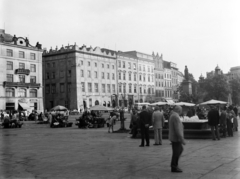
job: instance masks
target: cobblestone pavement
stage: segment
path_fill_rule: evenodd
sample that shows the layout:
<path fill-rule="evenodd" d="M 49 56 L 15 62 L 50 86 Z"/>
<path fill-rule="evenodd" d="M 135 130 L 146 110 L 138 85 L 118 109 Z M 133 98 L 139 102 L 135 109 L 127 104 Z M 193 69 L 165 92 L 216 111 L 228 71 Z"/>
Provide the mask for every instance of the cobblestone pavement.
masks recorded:
<path fill-rule="evenodd" d="M 151 147 L 138 147 L 140 143 L 140 139 L 130 139 L 128 133 L 107 133 L 107 128 L 89 129 L 78 129 L 75 125 L 70 128 L 57 128 L 53 129 L 45 124 L 36 124 L 33 122 L 25 122 L 23 128 L 19 129 L 0 129 L 0 178 L 28 178 L 59 179 L 64 178 L 73 179 L 77 178 L 84 179 L 153 179 L 174 178 L 185 179 L 232 179 L 240 179 L 240 149 L 239 132 L 235 132 L 234 137 L 224 138 L 219 141 L 205 140 L 188 140 L 184 150 L 183 155 L 180 161 L 180 166 L 183 170 L 183 173 L 178 174 L 170 172 L 171 147 L 169 140 L 164 140 L 162 146 L 153 146 L 153 139 L 151 139 Z M 116 123 L 115 129 L 119 129 L 119 122 Z"/>

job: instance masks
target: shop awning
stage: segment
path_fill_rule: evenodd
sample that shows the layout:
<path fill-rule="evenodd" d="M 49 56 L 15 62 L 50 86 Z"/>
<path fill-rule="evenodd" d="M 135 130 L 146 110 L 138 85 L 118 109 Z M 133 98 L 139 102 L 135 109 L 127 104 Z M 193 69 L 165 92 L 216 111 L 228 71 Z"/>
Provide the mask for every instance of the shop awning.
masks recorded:
<path fill-rule="evenodd" d="M 26 110 L 30 108 L 26 103 L 20 103 L 19 101 L 19 105 L 24 109 L 22 110 Z"/>

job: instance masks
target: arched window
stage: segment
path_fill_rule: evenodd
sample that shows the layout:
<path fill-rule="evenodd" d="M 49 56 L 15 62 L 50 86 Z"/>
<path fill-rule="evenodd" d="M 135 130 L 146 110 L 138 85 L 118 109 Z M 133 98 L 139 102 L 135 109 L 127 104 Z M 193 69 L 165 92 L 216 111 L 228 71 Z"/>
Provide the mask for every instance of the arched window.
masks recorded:
<path fill-rule="evenodd" d="M 18 97 L 26 97 L 26 90 L 21 88 L 21 89 L 18 90 Z"/>
<path fill-rule="evenodd" d="M 6 91 L 6 96 L 9 97 L 14 97 L 15 96 L 14 91 L 15 90 L 11 88 L 7 88 Z"/>
<path fill-rule="evenodd" d="M 30 97 L 37 97 L 37 90 L 33 89 L 31 89 L 30 92 Z"/>

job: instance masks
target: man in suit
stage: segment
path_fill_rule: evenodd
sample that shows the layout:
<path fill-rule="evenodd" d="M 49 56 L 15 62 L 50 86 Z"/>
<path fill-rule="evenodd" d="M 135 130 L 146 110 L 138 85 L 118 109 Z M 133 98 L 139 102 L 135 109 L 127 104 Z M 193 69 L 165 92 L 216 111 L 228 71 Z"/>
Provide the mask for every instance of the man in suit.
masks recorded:
<path fill-rule="evenodd" d="M 138 147 L 144 147 L 144 140 L 146 140 L 146 146 L 149 146 L 150 145 L 149 138 L 149 126 L 151 122 L 151 118 L 149 113 L 146 109 L 146 108 L 145 104 L 142 108 L 142 112 L 139 115 L 139 121 L 141 132 L 141 145 Z"/>
<path fill-rule="evenodd" d="M 155 107 L 155 111 L 153 113 L 152 118 L 152 122 L 154 131 L 154 135 L 155 143 L 154 145 L 162 145 L 162 129 L 164 125 L 164 117 L 162 111 L 161 113 L 159 107 Z"/>
<path fill-rule="evenodd" d="M 220 117 L 219 112 L 214 106 L 210 106 L 211 108 L 211 109 L 208 113 L 207 118 L 208 116 L 208 124 L 210 125 L 212 134 L 212 139 L 215 140 L 216 140 L 216 136 L 218 140 L 220 140 L 219 131 L 218 126 Z M 216 132 L 216 135 L 215 134 Z"/>
<path fill-rule="evenodd" d="M 179 106 L 175 106 L 169 119 L 169 140 L 171 141 L 172 145 L 172 151 L 171 170 L 173 172 L 182 172 L 182 171 L 178 166 L 178 162 L 181 155 L 183 151 L 183 146 L 181 145 L 185 145 L 185 142 L 183 132 L 183 125 L 180 119 L 180 116 L 179 116 L 182 112 L 182 108 Z"/>

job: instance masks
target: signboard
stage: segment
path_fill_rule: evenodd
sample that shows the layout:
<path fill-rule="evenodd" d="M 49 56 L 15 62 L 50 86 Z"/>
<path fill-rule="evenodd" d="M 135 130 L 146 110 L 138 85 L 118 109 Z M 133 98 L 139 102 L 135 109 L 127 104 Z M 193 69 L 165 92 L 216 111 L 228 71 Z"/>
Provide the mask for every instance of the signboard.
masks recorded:
<path fill-rule="evenodd" d="M 18 102 L 23 103 L 27 103 L 27 99 L 23 98 L 21 99 L 19 99 Z"/>

